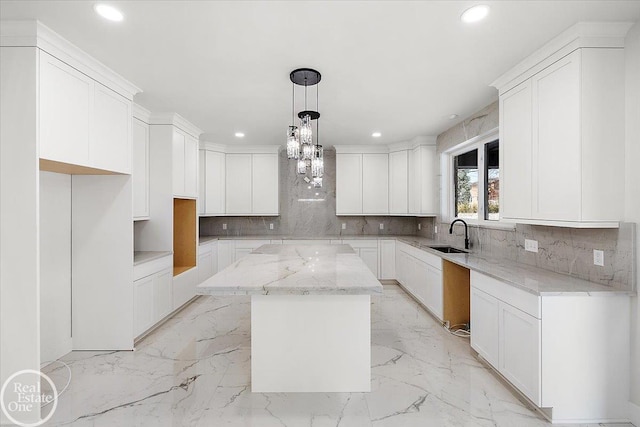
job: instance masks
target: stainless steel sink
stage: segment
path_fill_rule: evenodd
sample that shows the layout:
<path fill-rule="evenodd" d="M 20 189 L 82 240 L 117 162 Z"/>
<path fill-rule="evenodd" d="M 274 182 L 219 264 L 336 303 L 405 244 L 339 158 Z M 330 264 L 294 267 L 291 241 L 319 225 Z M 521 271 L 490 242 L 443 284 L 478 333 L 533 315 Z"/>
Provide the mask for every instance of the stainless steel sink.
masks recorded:
<path fill-rule="evenodd" d="M 430 246 L 430 248 L 444 253 L 468 253 L 468 251 L 463 250 L 459 249 L 449 246 Z"/>

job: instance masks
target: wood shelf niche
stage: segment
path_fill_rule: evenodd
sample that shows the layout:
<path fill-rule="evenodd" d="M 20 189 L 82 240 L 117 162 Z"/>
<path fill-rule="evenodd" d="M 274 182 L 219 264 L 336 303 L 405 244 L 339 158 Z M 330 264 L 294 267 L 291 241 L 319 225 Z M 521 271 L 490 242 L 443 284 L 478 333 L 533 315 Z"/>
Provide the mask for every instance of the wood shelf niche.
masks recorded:
<path fill-rule="evenodd" d="M 459 265 L 443 259 L 443 321 L 449 321 L 451 326 L 455 325 L 466 324 L 470 322 L 470 273 L 468 269 Z"/>
<path fill-rule="evenodd" d="M 176 276 L 196 266 L 196 200 L 190 199 L 182 199 L 174 198 L 174 205 L 173 232 L 173 258 L 174 262 L 173 271 L 173 275 Z"/>

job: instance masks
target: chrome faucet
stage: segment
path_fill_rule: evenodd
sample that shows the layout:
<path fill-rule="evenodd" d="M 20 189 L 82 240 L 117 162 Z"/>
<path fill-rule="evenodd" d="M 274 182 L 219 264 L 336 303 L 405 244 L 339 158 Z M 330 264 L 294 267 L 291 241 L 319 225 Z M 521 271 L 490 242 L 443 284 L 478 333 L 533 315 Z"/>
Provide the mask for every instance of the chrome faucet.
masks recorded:
<path fill-rule="evenodd" d="M 469 248 L 468 227 L 466 222 L 464 220 L 460 219 L 456 219 L 451 223 L 449 231 L 450 234 L 454 233 L 453 232 L 453 226 L 456 222 L 460 222 L 464 224 L 465 230 L 465 249 L 469 249 Z"/>

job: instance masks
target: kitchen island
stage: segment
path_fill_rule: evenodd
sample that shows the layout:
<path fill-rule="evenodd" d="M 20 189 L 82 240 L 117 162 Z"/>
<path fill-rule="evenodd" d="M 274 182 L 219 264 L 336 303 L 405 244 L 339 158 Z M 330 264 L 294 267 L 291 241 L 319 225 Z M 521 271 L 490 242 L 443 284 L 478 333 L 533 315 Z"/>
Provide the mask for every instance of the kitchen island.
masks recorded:
<path fill-rule="evenodd" d="M 199 285 L 196 292 L 202 295 L 251 295 L 251 379 L 253 392 L 370 392 L 371 346 L 370 296 L 382 294 L 382 285 L 349 245 L 325 245 L 264 245 Z"/>

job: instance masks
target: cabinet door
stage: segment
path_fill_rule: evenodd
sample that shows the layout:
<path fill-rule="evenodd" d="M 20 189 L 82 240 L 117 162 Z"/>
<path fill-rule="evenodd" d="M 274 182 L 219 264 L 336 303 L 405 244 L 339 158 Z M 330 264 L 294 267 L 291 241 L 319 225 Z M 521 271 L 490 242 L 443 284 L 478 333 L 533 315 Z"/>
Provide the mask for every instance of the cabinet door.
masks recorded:
<path fill-rule="evenodd" d="M 131 173 L 131 129 L 132 113 L 131 101 L 125 98 L 108 88 L 95 82 L 93 117 L 93 125 L 90 137 L 90 147 L 89 152 L 91 165 L 96 168 L 124 173 Z"/>
<path fill-rule="evenodd" d="M 536 404 L 540 406 L 540 383 L 541 379 L 540 360 L 540 320 L 505 303 L 499 302 L 499 340 L 500 344 L 499 351 L 499 371 L 522 392 Z"/>
<path fill-rule="evenodd" d="M 213 255 L 211 251 L 205 253 L 198 256 L 198 279 L 199 283 L 201 283 L 209 278 L 213 275 L 213 264 L 212 259 Z"/>
<path fill-rule="evenodd" d="M 401 151 L 389 153 L 389 214 L 408 214 L 408 150 Z"/>
<path fill-rule="evenodd" d="M 134 335 L 137 336 L 152 326 L 155 320 L 154 306 L 155 302 L 155 291 L 153 275 L 137 280 L 134 283 Z"/>
<path fill-rule="evenodd" d="M 378 214 L 387 215 L 389 212 L 389 185 L 388 166 L 389 158 L 388 154 L 362 154 L 362 210 L 363 214 Z"/>
<path fill-rule="evenodd" d="M 442 319 L 443 315 L 443 299 L 442 276 L 442 271 L 434 268 L 430 265 L 426 264 L 425 272 L 426 274 L 426 293 L 425 304 L 438 319 Z"/>
<path fill-rule="evenodd" d="M 418 190 L 417 203 L 418 213 L 423 214 L 430 214 L 435 215 L 438 211 L 437 203 L 438 195 L 438 188 L 437 173 L 438 167 L 437 162 L 436 147 L 431 145 L 427 146 L 421 146 L 416 149 L 418 161 L 417 162 L 417 169 L 414 173 L 418 181 L 417 192 Z"/>
<path fill-rule="evenodd" d="M 185 138 L 184 171 L 185 175 L 184 180 L 185 189 L 184 192 L 184 196 L 189 197 L 198 198 L 198 140 L 187 134 Z"/>
<path fill-rule="evenodd" d="M 336 211 L 338 215 L 362 214 L 362 190 L 363 186 L 362 177 L 362 154 L 336 154 Z"/>
<path fill-rule="evenodd" d="M 532 77 L 533 95 L 533 141 L 534 145 L 533 156 L 533 215 L 535 219 L 562 220 L 580 220 L 581 182 L 580 115 L 580 51 L 579 49 Z"/>
<path fill-rule="evenodd" d="M 205 159 L 205 170 L 204 174 L 205 178 L 204 191 L 205 196 L 202 202 L 205 207 L 204 212 L 210 215 L 223 215 L 225 212 L 225 154 L 211 151 L 204 151 Z"/>
<path fill-rule="evenodd" d="M 149 217 L 149 128 L 147 124 L 134 118 L 133 123 L 132 178 L 133 206 L 133 215 L 134 219 L 145 219 Z"/>
<path fill-rule="evenodd" d="M 251 214 L 252 210 L 252 158 L 251 154 L 226 154 L 226 175 L 225 179 L 226 189 L 225 193 L 226 199 L 226 213 L 235 215 L 240 214 Z"/>
<path fill-rule="evenodd" d="M 359 248 L 359 256 L 369 268 L 377 278 L 378 276 L 378 248 Z"/>
<path fill-rule="evenodd" d="M 278 184 L 279 180 L 278 165 L 278 154 L 252 154 L 252 213 L 266 215 L 278 215 L 279 211 L 279 191 Z"/>
<path fill-rule="evenodd" d="M 218 254 L 217 263 L 218 271 L 221 271 L 234 262 L 234 256 L 235 246 L 233 240 L 219 240 L 218 243 Z"/>
<path fill-rule="evenodd" d="M 500 97 L 500 146 L 501 200 L 500 205 L 502 218 L 517 218 L 530 219 L 532 214 L 531 206 L 532 202 L 532 160 L 532 104 L 531 81 L 527 80 Z"/>
<path fill-rule="evenodd" d="M 172 288 L 173 272 L 171 267 L 162 271 L 155 275 L 154 279 L 156 302 L 156 312 L 155 321 L 157 322 L 169 314 L 172 310 L 173 299 L 172 294 Z"/>
<path fill-rule="evenodd" d="M 408 208 L 410 214 L 420 214 L 420 191 L 421 187 L 420 180 L 419 146 L 408 152 L 409 157 L 408 162 Z"/>
<path fill-rule="evenodd" d="M 185 196 L 185 149 L 186 135 L 180 131 L 174 129 L 173 134 L 172 144 L 173 192 L 174 196 Z"/>
<path fill-rule="evenodd" d="M 396 279 L 396 244 L 395 240 L 379 240 L 379 279 L 384 280 L 391 280 Z"/>
<path fill-rule="evenodd" d="M 39 154 L 40 158 L 78 165 L 89 166 L 89 146 L 91 111 L 93 107 L 93 80 L 71 67 L 40 50 L 40 71 L 39 88 L 40 94 L 39 105 L 40 141 Z"/>
<path fill-rule="evenodd" d="M 499 351 L 499 303 L 497 299 L 471 286 L 471 299 L 470 303 L 471 307 L 471 347 L 476 351 L 489 363 L 498 369 Z"/>

